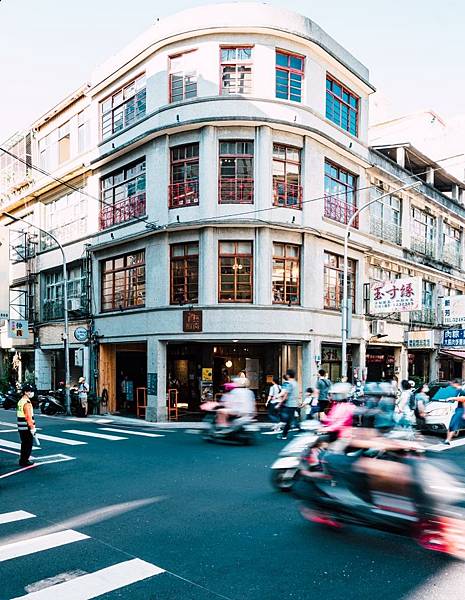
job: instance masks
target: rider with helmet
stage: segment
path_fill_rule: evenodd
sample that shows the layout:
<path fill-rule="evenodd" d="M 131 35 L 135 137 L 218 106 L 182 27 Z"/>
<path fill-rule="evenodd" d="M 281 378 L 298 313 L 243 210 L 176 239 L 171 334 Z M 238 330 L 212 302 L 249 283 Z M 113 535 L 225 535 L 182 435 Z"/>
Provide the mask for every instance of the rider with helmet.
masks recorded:
<path fill-rule="evenodd" d="M 394 426 L 394 416 L 395 402 L 397 394 L 395 387 L 391 384 L 387 382 L 370 382 L 365 385 L 364 394 L 366 400 L 365 405 L 365 412 L 363 416 L 363 427 L 375 428 L 382 433 L 388 433 Z"/>
<path fill-rule="evenodd" d="M 346 437 L 353 424 L 353 418 L 355 407 L 349 400 L 352 390 L 351 384 L 344 382 L 339 382 L 332 385 L 329 390 L 329 394 L 333 404 L 328 414 L 323 416 L 321 420 L 324 425 L 324 431 L 327 436 L 327 441 L 332 442 L 341 437 Z"/>

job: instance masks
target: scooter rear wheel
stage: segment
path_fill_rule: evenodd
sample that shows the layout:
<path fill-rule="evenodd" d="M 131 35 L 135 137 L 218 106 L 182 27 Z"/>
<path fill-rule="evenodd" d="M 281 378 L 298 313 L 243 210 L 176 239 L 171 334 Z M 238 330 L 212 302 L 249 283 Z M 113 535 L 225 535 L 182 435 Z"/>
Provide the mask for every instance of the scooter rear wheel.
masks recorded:
<path fill-rule="evenodd" d="M 270 478 L 272 486 L 276 489 L 283 492 L 290 492 L 296 480 L 297 471 L 292 477 L 286 476 L 286 473 L 288 473 L 289 469 L 272 469 Z"/>

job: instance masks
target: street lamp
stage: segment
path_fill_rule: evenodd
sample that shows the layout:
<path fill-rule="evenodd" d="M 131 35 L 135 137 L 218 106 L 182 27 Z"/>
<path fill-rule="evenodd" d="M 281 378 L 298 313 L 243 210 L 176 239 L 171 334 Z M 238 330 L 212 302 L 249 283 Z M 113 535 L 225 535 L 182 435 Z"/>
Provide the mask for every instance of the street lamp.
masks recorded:
<path fill-rule="evenodd" d="M 63 247 L 54 235 L 47 231 L 31 223 L 20 217 L 15 216 L 6 211 L 1 214 L 16 222 L 20 221 L 48 236 L 56 243 L 62 254 L 63 272 L 63 283 L 64 289 L 63 293 L 64 307 L 64 332 L 63 336 L 65 360 L 65 406 L 67 415 L 71 415 L 70 388 L 70 373 L 69 350 L 69 339 L 68 316 L 68 284 L 66 258 Z"/>
<path fill-rule="evenodd" d="M 408 184 L 399 188 L 376 197 L 370 200 L 354 212 L 349 219 L 346 225 L 344 235 L 343 279 L 342 283 L 343 287 L 341 322 L 342 357 L 341 374 L 341 378 L 347 377 L 347 349 L 348 327 L 348 265 L 348 241 L 351 227 L 354 221 L 362 211 L 370 206 L 374 203 L 386 197 L 401 191 L 416 187 L 422 184 L 422 181 L 417 181 L 414 183 Z"/>

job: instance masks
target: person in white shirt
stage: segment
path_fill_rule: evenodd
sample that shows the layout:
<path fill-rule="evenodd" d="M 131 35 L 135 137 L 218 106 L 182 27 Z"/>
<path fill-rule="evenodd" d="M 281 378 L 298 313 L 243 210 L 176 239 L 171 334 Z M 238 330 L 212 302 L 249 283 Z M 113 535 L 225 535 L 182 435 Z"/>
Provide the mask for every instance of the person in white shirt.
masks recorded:
<path fill-rule="evenodd" d="M 88 410 L 88 397 L 89 387 L 86 382 L 85 377 L 80 377 L 78 381 L 78 396 L 81 407 L 83 412 L 83 416 L 87 416 Z"/>
<path fill-rule="evenodd" d="M 281 429 L 280 422 L 280 412 L 277 407 L 280 400 L 279 396 L 281 392 L 281 387 L 279 383 L 278 378 L 273 377 L 273 382 L 269 390 L 266 405 L 268 408 L 268 415 L 271 422 L 275 424 L 272 431 L 277 431 Z"/>

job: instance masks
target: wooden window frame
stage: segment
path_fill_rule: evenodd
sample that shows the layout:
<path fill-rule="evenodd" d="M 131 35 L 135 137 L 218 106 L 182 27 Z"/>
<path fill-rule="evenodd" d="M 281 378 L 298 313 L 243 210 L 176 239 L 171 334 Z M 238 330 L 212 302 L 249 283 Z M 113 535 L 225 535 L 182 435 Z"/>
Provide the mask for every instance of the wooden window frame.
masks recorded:
<path fill-rule="evenodd" d="M 341 311 L 342 303 L 343 256 L 337 254 L 329 251 L 324 251 L 324 310 L 330 310 Z M 350 278 L 350 288 L 352 300 L 352 312 L 356 313 L 356 284 L 357 266 L 355 260 L 348 258 L 348 274 Z M 328 270 L 334 271 L 339 274 L 336 278 L 336 284 L 335 288 L 336 296 L 336 301 L 334 305 L 329 302 L 330 296 L 326 283 L 327 273 Z M 328 256 L 337 258 L 337 266 L 335 267 L 326 263 L 326 257 Z M 339 296 L 339 302 L 337 299 Z"/>
<path fill-rule="evenodd" d="M 219 175 L 218 188 L 218 204 L 254 204 L 254 162 L 255 148 L 254 141 L 249 139 L 242 140 L 220 140 L 218 150 L 218 171 Z M 251 177 L 239 177 L 237 171 L 237 159 L 245 159 L 251 161 Z M 234 177 L 226 177 L 222 176 L 222 160 L 234 160 Z M 234 183 L 233 195 L 234 201 L 223 200 L 222 192 L 224 184 Z M 236 148 L 236 154 L 222 154 L 221 149 L 222 143 L 234 143 Z M 239 154 L 237 151 L 237 144 L 246 143 L 252 145 L 252 154 Z"/>
<path fill-rule="evenodd" d="M 252 240 L 218 240 L 218 302 L 222 304 L 229 303 L 245 303 L 249 304 L 253 303 L 253 286 L 254 266 L 253 262 L 254 258 L 254 245 Z M 249 278 L 250 286 L 250 299 L 237 299 L 237 269 L 232 268 L 235 271 L 234 276 L 234 291 L 233 293 L 234 299 L 230 300 L 221 299 L 222 288 L 221 285 L 222 281 L 221 276 L 221 258 L 234 258 L 235 267 L 239 258 L 250 258 L 250 274 Z M 232 243 L 235 247 L 235 252 L 231 254 L 221 254 L 221 243 Z M 237 252 L 237 245 L 241 243 L 250 243 L 250 254 L 241 253 Z"/>
<path fill-rule="evenodd" d="M 199 142 L 190 142 L 192 143 L 180 144 L 170 148 L 170 172 L 169 195 L 169 209 L 181 208 L 189 206 L 195 206 L 199 204 L 199 197 L 200 153 L 200 146 Z M 187 182 L 192 182 L 194 196 L 196 196 L 192 202 L 176 203 L 173 202 L 173 191 L 176 186 L 186 185 Z M 177 165 L 183 165 L 194 164 L 197 163 L 198 170 L 198 174 L 196 178 L 186 178 L 186 174 L 184 169 L 184 177 L 182 181 L 174 181 L 173 174 L 174 167 Z M 175 151 L 180 148 L 186 148 L 192 146 L 197 146 L 197 154 L 191 157 L 179 159 L 174 159 L 173 156 Z M 186 198 L 186 192 L 183 197 Z"/>
<path fill-rule="evenodd" d="M 351 216 L 348 212 L 355 212 L 358 208 L 358 175 L 328 159 L 324 160 L 324 188 L 325 204 L 324 213 L 326 217 L 336 222 L 346 225 Z M 339 191 L 338 195 L 326 194 L 326 177 L 341 186 L 347 189 L 343 195 Z M 346 210 L 345 218 L 340 220 L 331 215 L 331 204 L 335 204 L 337 208 L 341 207 Z M 354 178 L 354 183 L 353 187 L 341 179 L 341 172 Z M 331 175 L 326 173 L 326 166 L 337 169 L 337 179 Z M 354 199 L 354 203 L 347 202 L 347 194 L 351 191 Z M 358 217 L 356 217 L 351 225 L 355 228 L 358 228 Z"/>
<path fill-rule="evenodd" d="M 246 96 L 251 95 L 253 88 L 253 74 L 252 70 L 253 64 L 253 60 L 252 53 L 254 46 L 245 44 L 243 45 L 221 45 L 219 49 L 219 62 L 220 66 L 219 83 L 219 92 L 221 96 L 229 96 L 233 95 Z M 223 69 L 228 66 L 234 66 L 236 78 L 237 78 L 239 66 L 250 66 L 250 90 L 242 93 L 236 91 L 232 93 L 230 92 L 225 92 L 225 89 L 223 85 Z M 242 49 L 251 49 L 251 58 L 247 60 L 223 61 L 222 56 L 222 50 L 231 50 L 233 49 L 237 50 Z"/>
<path fill-rule="evenodd" d="M 275 95 L 276 99 L 281 100 L 299 103 L 302 103 L 304 92 L 305 68 L 305 56 L 298 53 L 276 48 L 275 51 Z M 277 72 L 279 71 L 287 73 L 288 83 L 288 91 L 287 98 L 282 98 L 278 96 L 277 83 Z M 297 69 L 289 65 L 285 67 L 277 64 L 277 55 L 280 54 L 288 57 L 288 63 L 290 63 L 290 56 L 302 60 L 302 69 Z M 301 81 L 300 98 L 297 100 L 291 98 L 291 87 L 290 83 L 291 79 L 291 74 L 295 74 L 300 75 Z"/>
<path fill-rule="evenodd" d="M 198 304 L 199 300 L 199 241 L 191 241 L 189 242 L 176 243 L 170 245 L 170 304 L 173 305 L 194 304 Z M 183 295 L 182 302 L 177 296 L 177 291 L 175 294 L 174 281 L 174 266 L 177 262 L 182 263 L 183 277 Z M 195 297 L 189 297 L 189 290 L 188 279 L 191 266 L 188 262 L 193 259 L 196 259 L 197 282 L 196 283 L 197 288 Z M 188 246 L 195 246 L 197 247 L 197 254 L 190 254 L 186 251 Z M 174 256 L 174 249 L 182 246 L 184 251 L 182 255 Z"/>
<path fill-rule="evenodd" d="M 272 271 L 272 286 L 275 287 L 273 282 L 275 263 L 279 262 L 283 263 L 284 278 L 283 283 L 283 296 L 281 300 L 276 300 L 274 290 L 272 288 L 272 303 L 280 305 L 300 305 L 301 289 L 301 246 L 297 244 L 292 244 L 284 242 L 273 242 Z M 295 299 L 293 300 L 289 297 L 288 288 L 290 284 L 286 276 L 289 272 L 288 268 L 288 264 L 297 265 L 297 293 Z M 297 249 L 297 257 L 288 255 L 288 249 L 291 247 Z M 279 246 L 284 248 L 283 255 L 275 255 L 275 248 Z"/>
<path fill-rule="evenodd" d="M 326 117 L 330 122 L 335 124 L 345 131 L 358 138 L 359 132 L 360 100 L 362 99 L 349 88 L 343 84 L 337 79 L 328 73 L 326 75 L 326 100 L 325 111 Z M 342 122 L 342 116 L 339 123 L 327 115 L 328 108 L 327 103 L 327 94 L 329 94 L 342 105 L 346 106 L 349 112 L 348 123 L 348 128 L 343 127 Z M 335 84 L 341 87 L 341 96 L 336 95 L 333 90 L 328 88 L 327 83 Z M 351 131 L 350 126 L 350 111 L 355 112 L 355 132 Z M 354 98 L 356 102 L 356 107 L 353 107 L 350 103 L 350 97 Z M 349 95 L 349 102 L 345 101 L 343 97 L 344 92 Z"/>
<path fill-rule="evenodd" d="M 145 156 L 104 175 L 100 179 L 100 196 L 101 200 L 99 225 L 101 230 L 106 229 L 111 226 L 132 220 L 134 218 L 143 217 L 146 213 L 146 158 Z M 144 176 L 145 183 L 143 191 L 138 191 L 132 196 L 126 195 L 124 199 L 119 200 L 115 203 L 115 189 L 120 186 L 137 180 Z M 114 176 L 123 172 L 123 180 L 108 187 L 104 187 L 104 182 Z M 144 164 L 144 169 L 135 175 L 128 177 L 127 172 L 136 166 Z M 112 219 L 113 222 L 108 225 L 106 223 L 106 213 L 113 211 Z M 104 194 L 110 190 L 112 191 L 111 200 L 108 200 Z M 123 218 L 114 217 L 118 210 L 120 210 Z M 122 209 L 118 209 L 118 206 L 124 204 Z"/>
<path fill-rule="evenodd" d="M 146 281 L 146 272 L 145 249 L 143 249 L 103 259 L 100 266 L 100 283 L 101 287 L 100 300 L 101 304 L 100 308 L 102 313 L 111 312 L 118 310 L 124 311 L 128 310 L 132 310 L 145 307 Z M 128 273 L 132 270 L 136 270 L 144 267 L 143 295 L 144 299 L 143 303 L 127 305 L 129 295 L 128 290 Z M 116 304 L 115 293 L 115 273 L 124 273 L 124 304 Z M 105 296 L 104 279 L 107 274 L 112 274 L 111 297 L 111 308 L 104 308 L 105 303 Z M 138 255 L 142 255 L 142 261 L 129 265 L 127 263 L 129 257 Z M 123 259 L 123 267 L 115 267 L 115 260 Z M 106 270 L 105 265 L 108 261 L 112 261 L 112 268 Z"/>
<path fill-rule="evenodd" d="M 284 182 L 280 175 L 272 175 L 273 191 L 273 205 L 300 210 L 302 209 L 302 175 L 301 171 L 302 167 L 302 149 L 296 146 L 274 142 L 272 149 L 272 163 L 277 163 L 284 164 Z M 289 204 L 288 200 L 289 196 L 288 188 L 289 184 L 287 180 L 287 164 L 293 164 L 298 166 L 297 200 L 297 204 Z M 284 160 L 275 156 L 275 147 L 280 147 L 285 149 L 285 156 Z M 298 151 L 299 159 L 298 161 L 288 160 L 288 150 Z M 281 204 L 279 200 L 280 197 L 278 185 L 280 184 L 284 186 L 284 190 L 285 204 Z"/>
<path fill-rule="evenodd" d="M 99 102 L 99 116 L 100 138 L 103 142 L 104 141 L 117 134 L 125 130 L 145 117 L 146 113 L 146 73 L 141 73 L 114 91 Z M 136 119 L 136 110 L 134 113 L 134 119 L 130 124 L 125 123 L 121 129 L 114 130 L 114 112 L 127 104 L 131 100 L 136 98 L 138 94 L 144 90 L 144 112 Z M 104 133 L 104 126 L 103 119 L 109 114 L 111 114 L 111 132 L 107 134 Z M 135 88 L 134 93 L 130 97 L 124 98 L 124 91 L 134 84 Z M 144 86 L 139 89 L 136 89 L 135 83 L 144 78 Z M 113 104 L 114 98 L 120 94 L 122 92 L 122 100 L 115 105 Z M 111 100 L 112 105 L 109 110 L 104 111 L 104 105 L 107 101 Z M 124 117 L 122 121 L 126 121 Z"/>
<path fill-rule="evenodd" d="M 194 98 L 198 98 L 198 70 L 196 69 L 192 72 L 186 72 L 183 67 L 182 74 L 182 98 L 178 100 L 173 100 L 172 85 L 172 76 L 182 72 L 178 71 L 174 72 L 172 70 L 172 60 L 179 58 L 183 56 L 197 52 L 197 48 L 192 48 L 187 50 L 173 54 L 168 57 L 168 103 L 170 104 L 178 102 L 182 102 Z M 195 75 L 195 95 L 186 98 L 186 76 L 191 74 Z"/>

